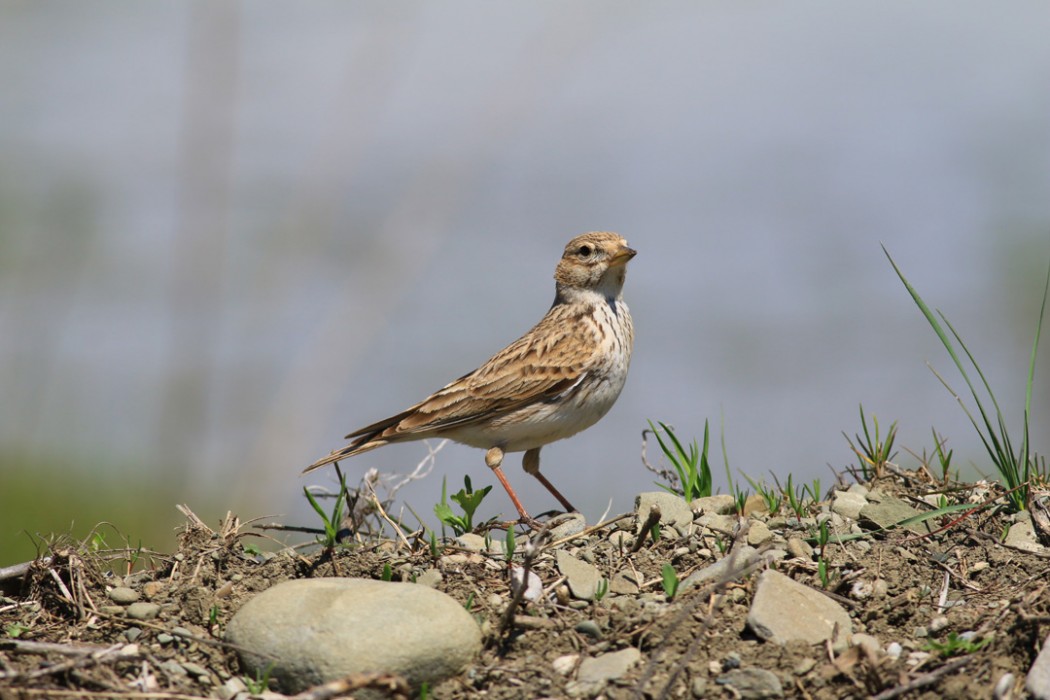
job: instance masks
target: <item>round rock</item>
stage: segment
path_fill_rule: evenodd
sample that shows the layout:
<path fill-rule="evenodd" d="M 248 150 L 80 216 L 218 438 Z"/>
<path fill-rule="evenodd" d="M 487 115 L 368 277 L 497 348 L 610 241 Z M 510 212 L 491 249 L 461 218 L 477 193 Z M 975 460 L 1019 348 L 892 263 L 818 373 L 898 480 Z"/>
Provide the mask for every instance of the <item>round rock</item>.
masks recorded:
<path fill-rule="evenodd" d="M 456 601 L 440 591 L 415 584 L 339 578 L 319 578 L 281 582 L 248 601 L 229 622 L 225 638 L 240 647 L 240 658 L 250 673 L 263 673 L 273 664 L 269 677 L 276 679 L 284 693 L 293 693 L 358 672 L 387 672 L 402 675 L 417 689 L 424 681 L 432 684 L 462 671 L 481 646 L 481 631 L 470 614 Z"/>

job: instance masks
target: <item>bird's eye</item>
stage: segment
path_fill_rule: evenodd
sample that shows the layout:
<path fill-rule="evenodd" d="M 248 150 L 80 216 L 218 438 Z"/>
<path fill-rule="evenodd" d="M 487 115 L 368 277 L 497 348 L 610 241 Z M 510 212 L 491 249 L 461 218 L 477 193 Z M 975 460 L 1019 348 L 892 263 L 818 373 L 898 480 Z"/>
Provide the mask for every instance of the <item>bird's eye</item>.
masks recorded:
<path fill-rule="evenodd" d="M 578 255 L 582 257 L 587 257 L 591 256 L 594 251 L 592 247 L 588 244 L 584 244 L 579 247 L 577 251 Z"/>

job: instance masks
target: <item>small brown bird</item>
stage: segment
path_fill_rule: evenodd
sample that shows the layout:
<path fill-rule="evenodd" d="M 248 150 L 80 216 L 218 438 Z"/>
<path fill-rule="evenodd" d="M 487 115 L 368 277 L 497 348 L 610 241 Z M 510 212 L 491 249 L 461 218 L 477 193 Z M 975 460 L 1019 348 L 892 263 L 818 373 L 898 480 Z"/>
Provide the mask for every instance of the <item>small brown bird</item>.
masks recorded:
<path fill-rule="evenodd" d="M 405 411 L 350 433 L 351 444 L 313 463 L 303 473 L 391 443 L 441 437 L 487 450 L 485 460 L 505 489 L 524 523 L 534 524 L 503 473 L 501 466 L 505 452 L 525 451 L 522 464 L 525 471 L 538 479 L 568 512 L 576 509 L 538 470 L 541 446 L 573 435 L 593 425 L 607 413 L 618 398 L 627 376 L 633 345 L 633 322 L 621 295 L 628 261 L 637 254 L 620 235 L 609 232 L 591 232 L 570 240 L 555 271 L 556 295 L 550 310 L 532 329 L 472 372 L 461 377 Z"/>

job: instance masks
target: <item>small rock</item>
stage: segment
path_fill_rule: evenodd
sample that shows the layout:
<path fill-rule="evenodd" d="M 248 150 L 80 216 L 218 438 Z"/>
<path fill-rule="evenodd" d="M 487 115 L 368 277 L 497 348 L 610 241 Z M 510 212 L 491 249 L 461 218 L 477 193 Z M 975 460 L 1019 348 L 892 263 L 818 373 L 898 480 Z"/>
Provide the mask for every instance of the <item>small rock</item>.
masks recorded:
<path fill-rule="evenodd" d="M 488 543 L 485 537 L 474 533 L 465 533 L 456 537 L 456 542 L 465 549 L 475 552 L 479 552 L 486 551 L 488 547 Z"/>
<path fill-rule="evenodd" d="M 679 590 L 683 591 L 691 587 L 710 580 L 718 580 L 734 571 L 742 571 L 759 560 L 760 556 L 757 550 L 749 545 L 733 549 L 731 554 L 712 564 L 694 572 L 681 582 Z"/>
<path fill-rule="evenodd" d="M 1007 672 L 1000 677 L 993 689 L 993 698 L 996 700 L 1006 700 L 1013 697 L 1013 689 L 1015 682 L 1015 677 L 1013 673 Z"/>
<path fill-rule="evenodd" d="M 756 493 L 747 497 L 743 510 L 743 514 L 745 517 L 754 514 L 768 513 L 768 507 L 764 499 L 761 495 Z"/>
<path fill-rule="evenodd" d="M 707 513 L 721 515 L 729 515 L 733 513 L 735 509 L 735 499 L 730 494 L 720 494 L 694 499 L 689 505 L 694 512 L 703 514 Z"/>
<path fill-rule="evenodd" d="M 875 597 L 880 598 L 885 597 L 888 593 L 889 588 L 888 583 L 885 579 L 880 578 L 875 580 L 872 586 L 872 592 Z"/>
<path fill-rule="evenodd" d="M 792 672 L 798 676 L 802 676 L 808 673 L 816 667 L 817 661 L 811 657 L 805 657 L 798 662 L 793 668 Z"/>
<path fill-rule="evenodd" d="M 221 698 L 229 699 L 234 697 L 241 693 L 247 693 L 247 687 L 241 679 L 236 677 L 230 677 L 218 691 Z"/>
<path fill-rule="evenodd" d="M 668 492 L 660 491 L 658 492 L 644 492 L 638 495 L 635 500 L 635 508 L 637 515 L 636 534 L 640 533 L 654 504 L 660 508 L 660 517 L 659 522 L 664 525 L 689 525 L 693 519 L 693 513 L 689 503 L 679 496 Z"/>
<path fill-rule="evenodd" d="M 889 528 L 906 519 L 919 515 L 920 511 L 913 508 L 904 501 L 890 496 L 885 496 L 879 503 L 870 503 L 861 509 L 858 519 L 863 526 L 873 529 Z M 905 528 L 915 533 L 924 535 L 930 532 L 926 522 L 906 525 Z"/>
<path fill-rule="evenodd" d="M 626 571 L 622 571 L 615 573 L 610 582 L 609 592 L 620 595 L 633 595 L 639 593 L 639 587 L 632 572 Z"/>
<path fill-rule="evenodd" d="M 600 573 L 596 567 L 574 557 L 564 550 L 558 549 L 556 553 L 556 562 L 559 570 L 566 578 L 572 596 L 580 600 L 593 601 L 601 577 Z"/>
<path fill-rule="evenodd" d="M 696 518 L 695 523 L 696 525 L 708 528 L 719 533 L 733 533 L 739 519 L 734 515 L 723 515 L 712 513 L 704 513 Z"/>
<path fill-rule="evenodd" d="M 209 672 L 203 667 L 198 664 L 191 662 L 183 662 L 182 665 L 183 669 L 191 676 L 197 677 L 204 676 L 208 676 Z"/>
<path fill-rule="evenodd" d="M 1039 543 L 1035 530 L 1030 520 L 1022 520 L 1010 526 L 1003 544 L 1008 547 L 1027 552 L 1041 552 L 1045 549 L 1043 545 Z"/>
<path fill-rule="evenodd" d="M 129 605 L 126 610 L 127 616 L 132 619 L 143 620 L 148 620 L 156 618 L 161 613 L 161 606 L 155 603 L 147 602 L 136 602 Z"/>
<path fill-rule="evenodd" d="M 129 642 L 134 642 L 139 639 L 142 633 L 141 629 L 137 627 L 130 627 L 123 632 L 123 637 Z"/>
<path fill-rule="evenodd" d="M 928 637 L 928 629 L 924 626 L 917 626 L 913 632 L 913 637 L 921 639 Z"/>
<path fill-rule="evenodd" d="M 602 632 L 597 623 L 592 620 L 583 620 L 575 625 L 574 630 L 596 640 L 600 640 L 602 637 Z"/>
<path fill-rule="evenodd" d="M 121 605 L 129 605 L 139 600 L 140 596 L 139 592 L 127 587 L 117 587 L 112 589 L 108 592 L 108 596 L 112 601 Z"/>
<path fill-rule="evenodd" d="M 579 654 L 570 654 L 557 657 L 552 663 L 553 670 L 560 675 L 565 676 L 569 675 L 576 667 L 579 661 Z"/>
<path fill-rule="evenodd" d="M 932 633 L 936 633 L 948 627 L 949 621 L 947 617 L 942 615 L 943 616 L 938 616 L 932 619 L 928 627 L 928 631 Z"/>
<path fill-rule="evenodd" d="M 852 646 L 863 648 L 869 654 L 873 656 L 877 655 L 881 650 L 881 645 L 876 637 L 863 633 L 856 633 L 851 636 L 850 641 Z"/>
<path fill-rule="evenodd" d="M 423 574 L 419 575 L 416 580 L 417 584 L 426 586 L 434 589 L 443 579 L 441 572 L 435 568 L 431 568 L 426 570 Z"/>
<path fill-rule="evenodd" d="M 695 676 L 691 682 L 690 689 L 692 696 L 698 700 L 701 700 L 708 697 L 707 688 L 707 679 L 702 676 Z"/>
<path fill-rule="evenodd" d="M 621 530 L 617 530 L 610 534 L 609 541 L 616 547 L 620 549 L 628 549 L 633 545 L 634 537 L 628 532 Z"/>
<path fill-rule="evenodd" d="M 835 491 L 831 508 L 833 512 L 853 520 L 858 520 L 861 510 L 869 504 L 864 495 L 850 491 Z"/>
<path fill-rule="evenodd" d="M 168 633 L 159 633 L 156 637 L 156 642 L 162 645 L 166 645 L 170 644 L 175 640 L 174 636 Z"/>
<path fill-rule="evenodd" d="M 800 537 L 790 537 L 787 542 L 787 552 L 793 558 L 800 558 L 806 560 L 812 560 L 814 551 L 811 545 Z"/>
<path fill-rule="evenodd" d="M 795 639 L 811 644 L 821 643 L 832 638 L 837 626 L 841 638 L 852 633 L 852 623 L 846 610 L 833 600 L 775 570 L 766 570 L 759 576 L 751 607 L 747 619 L 747 624 L 759 638 L 782 644 Z"/>
<path fill-rule="evenodd" d="M 1038 700 L 1050 700 L 1050 635 L 1044 641 L 1040 652 L 1027 673 L 1025 687 L 1032 696 Z"/>
<path fill-rule="evenodd" d="M 897 642 L 892 642 L 887 645 L 886 650 L 887 655 L 892 659 L 896 660 L 900 657 L 903 651 L 903 648 L 901 644 Z"/>
<path fill-rule="evenodd" d="M 548 530 L 550 541 L 558 540 L 578 534 L 584 531 L 587 526 L 584 516 L 578 513 L 565 513 L 550 520 L 548 526 Z"/>
<path fill-rule="evenodd" d="M 602 683 L 620 678 L 635 664 L 642 658 L 638 648 L 628 647 L 622 650 L 584 659 L 580 665 L 577 679 L 585 683 Z"/>
<path fill-rule="evenodd" d="M 757 547 L 772 539 L 773 534 L 764 522 L 760 521 L 754 520 L 750 522 L 746 538 L 749 545 Z"/>
<path fill-rule="evenodd" d="M 436 590 L 419 585 L 346 578 L 315 578 L 284 581 L 262 592 L 240 608 L 227 627 L 226 639 L 242 648 L 238 652 L 248 674 L 262 673 L 276 660 L 270 674 L 288 694 L 355 673 L 377 671 L 401 674 L 416 688 L 424 682 L 432 684 L 460 672 L 481 648 L 481 633 L 472 616 L 456 600 Z"/>
<path fill-rule="evenodd" d="M 732 688 L 736 696 L 748 700 L 758 700 L 766 698 L 776 698 L 783 697 L 783 687 L 778 677 L 773 673 L 764 669 L 752 668 L 731 670 L 716 679 L 716 683 Z"/>
<path fill-rule="evenodd" d="M 543 588 L 542 579 L 532 570 L 528 571 L 527 584 L 525 581 L 525 571 L 524 567 L 516 564 L 511 566 L 510 574 L 511 576 L 511 587 L 515 594 L 524 582 L 526 587 L 523 595 L 524 599 L 533 602 L 537 601 L 542 596 Z"/>

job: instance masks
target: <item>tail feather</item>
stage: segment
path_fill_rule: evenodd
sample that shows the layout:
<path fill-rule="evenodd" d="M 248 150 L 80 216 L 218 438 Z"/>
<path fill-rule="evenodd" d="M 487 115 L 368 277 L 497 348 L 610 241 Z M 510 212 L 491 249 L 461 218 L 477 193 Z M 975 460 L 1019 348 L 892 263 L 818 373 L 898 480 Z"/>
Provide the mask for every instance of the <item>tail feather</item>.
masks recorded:
<path fill-rule="evenodd" d="M 325 466 L 362 453 L 375 449 L 389 443 L 385 440 L 364 441 L 366 442 L 357 441 L 341 449 L 332 452 L 324 458 L 320 459 L 304 469 L 302 473 L 305 474 Z"/>

